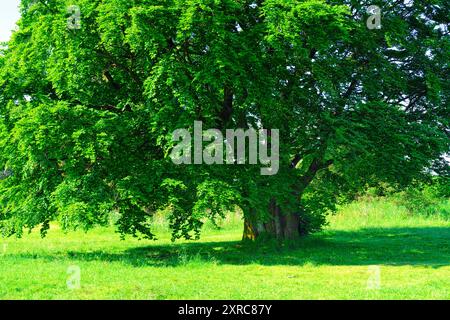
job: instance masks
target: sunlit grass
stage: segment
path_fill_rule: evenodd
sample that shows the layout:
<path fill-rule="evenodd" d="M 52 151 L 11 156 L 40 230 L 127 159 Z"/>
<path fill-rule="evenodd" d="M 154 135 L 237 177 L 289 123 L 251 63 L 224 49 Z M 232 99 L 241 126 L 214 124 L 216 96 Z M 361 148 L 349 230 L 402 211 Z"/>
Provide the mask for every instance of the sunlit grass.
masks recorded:
<path fill-rule="evenodd" d="M 365 201 L 342 208 L 337 215 L 330 217 L 330 225 L 321 233 L 303 239 L 297 244 L 282 245 L 272 242 L 245 245 L 240 242 L 242 225 L 239 216 L 234 216 L 223 222 L 222 231 L 206 226 L 201 242 L 181 241 L 173 244 L 162 219 L 157 224 L 158 241 L 138 241 L 131 238 L 121 241 L 112 228 L 97 229 L 87 234 L 80 232 L 63 233 L 57 228 L 52 229 L 44 240 L 36 232 L 19 239 L 0 239 L 0 299 L 7 299 L 450 299 L 450 221 L 444 217 L 425 217 L 413 214 L 388 202 L 380 201 Z M 80 289 L 68 289 L 67 281 L 71 275 L 67 273 L 69 266 L 78 266 L 81 272 Z M 377 279 L 376 270 L 380 270 L 379 286 L 372 286 Z"/>

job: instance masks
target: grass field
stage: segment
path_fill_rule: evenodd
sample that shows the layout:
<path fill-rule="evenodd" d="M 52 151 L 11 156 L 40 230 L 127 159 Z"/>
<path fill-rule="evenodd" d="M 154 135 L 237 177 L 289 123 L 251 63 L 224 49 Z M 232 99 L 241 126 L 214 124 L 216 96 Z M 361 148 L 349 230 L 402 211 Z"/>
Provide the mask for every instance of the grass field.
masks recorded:
<path fill-rule="evenodd" d="M 450 299 L 450 221 L 448 217 L 423 217 L 412 214 L 387 202 L 371 201 L 349 205 L 331 218 L 329 226 L 321 233 L 303 239 L 297 244 L 281 246 L 274 243 L 244 245 L 240 242 L 242 225 L 237 216 L 226 222 L 222 231 L 206 227 L 201 242 L 170 242 L 170 236 L 163 226 L 159 227 L 160 240 L 154 242 L 129 239 L 122 242 L 112 229 L 97 229 L 87 234 L 80 232 L 64 234 L 56 228 L 49 232 L 48 237 L 41 241 L 38 233 L 33 233 L 21 239 L 0 239 L 0 299 Z M 72 281 L 78 267 L 80 271 L 80 288 L 76 288 L 77 281 Z"/>

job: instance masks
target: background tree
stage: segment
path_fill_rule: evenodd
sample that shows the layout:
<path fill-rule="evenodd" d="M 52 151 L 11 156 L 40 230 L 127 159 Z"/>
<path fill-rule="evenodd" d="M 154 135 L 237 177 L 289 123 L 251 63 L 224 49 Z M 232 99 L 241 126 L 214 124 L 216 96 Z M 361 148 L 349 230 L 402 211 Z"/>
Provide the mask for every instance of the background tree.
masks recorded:
<path fill-rule="evenodd" d="M 239 205 L 245 218 L 244 239 L 254 239 L 265 232 L 283 240 L 319 230 L 338 202 L 368 187 L 386 182 L 399 189 L 434 170 L 449 170 L 443 154 L 449 151 L 449 66 L 448 7 L 445 1 L 329 1 L 315 0 L 297 1 L 275 0 L 260 1 L 204 0 L 80 0 L 68 2 L 61 0 L 22 0 L 20 24 L 0 59 L 0 162 L 14 174 L 0 182 L 0 219 L 3 233 L 21 235 L 23 229 L 40 226 L 44 236 L 52 220 L 58 220 L 64 228 L 86 228 L 107 223 L 111 212 L 116 212 L 119 233 L 152 238 L 151 217 L 158 209 L 169 208 L 173 239 L 198 237 L 205 217 L 214 220 Z M 205 128 L 264 128 L 280 130 L 280 172 L 274 176 L 260 176 L 260 167 L 245 165 L 207 166 L 176 166 L 169 159 L 173 129 L 192 128 L 194 120 L 202 120 Z M 369 30 L 366 25 L 368 5 L 379 5 L 382 13 L 382 29 Z M 81 29 L 68 29 L 67 7 L 74 4 L 81 8 Z"/>

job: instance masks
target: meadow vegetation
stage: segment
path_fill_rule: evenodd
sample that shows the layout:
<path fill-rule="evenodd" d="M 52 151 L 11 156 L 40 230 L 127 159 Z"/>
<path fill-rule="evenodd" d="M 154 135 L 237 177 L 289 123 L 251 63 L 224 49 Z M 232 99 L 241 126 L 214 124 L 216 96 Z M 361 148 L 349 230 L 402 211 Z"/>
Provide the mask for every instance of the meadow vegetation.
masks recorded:
<path fill-rule="evenodd" d="M 337 214 L 330 217 L 328 225 L 322 232 L 305 237 L 295 243 L 260 240 L 255 243 L 242 243 L 242 216 L 234 214 L 219 222 L 221 230 L 206 222 L 201 241 L 178 241 L 172 244 L 170 231 L 163 215 L 154 220 L 158 241 L 127 239 L 123 242 L 113 228 L 98 228 L 86 234 L 80 231 L 65 234 L 54 224 L 46 238 L 41 239 L 38 230 L 20 239 L 4 239 L 0 251 L 0 299 L 450 299 L 450 201 L 441 201 L 439 213 L 431 215 L 411 211 L 393 200 L 368 197 L 364 199 L 342 207 Z M 80 289 L 70 290 L 67 285 L 69 266 L 78 266 L 81 271 Z M 379 267 L 380 287 L 370 287 L 372 272 Z"/>

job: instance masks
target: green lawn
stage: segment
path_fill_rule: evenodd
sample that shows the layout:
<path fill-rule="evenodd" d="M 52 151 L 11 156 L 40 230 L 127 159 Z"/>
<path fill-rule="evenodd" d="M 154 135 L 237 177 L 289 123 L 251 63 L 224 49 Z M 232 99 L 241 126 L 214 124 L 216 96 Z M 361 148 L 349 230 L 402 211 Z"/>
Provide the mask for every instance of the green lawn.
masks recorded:
<path fill-rule="evenodd" d="M 87 234 L 80 232 L 64 234 L 56 228 L 42 241 L 36 232 L 19 239 L 0 239 L 0 299 L 450 299 L 450 220 L 442 217 L 427 218 L 413 215 L 388 203 L 375 201 L 355 204 L 342 209 L 339 214 L 330 218 L 330 224 L 324 232 L 302 239 L 297 245 L 279 246 L 273 243 L 258 246 L 240 243 L 241 224 L 236 217 L 225 224 L 224 229 L 219 231 L 207 226 L 201 242 L 170 242 L 170 237 L 163 227 L 159 227 L 160 240 L 155 242 L 130 239 L 123 241 L 110 229 L 98 229 Z M 81 272 L 80 289 L 68 289 L 67 281 L 71 276 L 69 266 L 78 266 Z"/>

